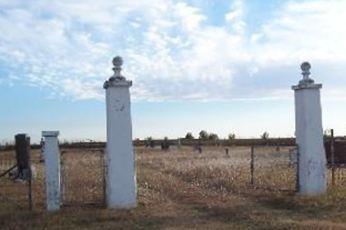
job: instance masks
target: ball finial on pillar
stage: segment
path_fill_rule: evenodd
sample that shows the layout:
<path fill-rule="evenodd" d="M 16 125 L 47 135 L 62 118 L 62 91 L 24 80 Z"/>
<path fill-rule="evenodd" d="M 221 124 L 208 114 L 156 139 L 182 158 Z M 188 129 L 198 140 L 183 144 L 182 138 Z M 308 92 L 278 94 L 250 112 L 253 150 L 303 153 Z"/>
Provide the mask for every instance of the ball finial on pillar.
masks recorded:
<path fill-rule="evenodd" d="M 117 56 L 113 58 L 112 62 L 114 66 L 113 68 L 114 72 L 114 77 L 121 77 L 121 70 L 122 70 L 121 66 L 123 65 L 123 61 L 122 57 L 118 56 Z"/>
<path fill-rule="evenodd" d="M 112 68 L 114 72 L 114 74 L 110 79 L 111 81 L 118 80 L 116 81 L 125 80 L 125 77 L 121 75 L 122 65 L 123 65 L 123 61 L 122 57 L 118 56 L 117 56 L 113 58 L 112 62 L 114 67 Z"/>
<path fill-rule="evenodd" d="M 300 84 L 313 84 L 314 82 L 314 80 L 309 77 L 311 73 L 310 71 L 311 67 L 311 64 L 308 62 L 303 62 L 300 67 L 301 67 L 303 78 L 300 82 Z"/>
<path fill-rule="evenodd" d="M 103 88 L 106 89 L 111 86 L 120 85 L 127 85 L 131 86 L 132 84 L 132 82 L 131 81 L 127 81 L 125 77 L 121 74 L 123 62 L 123 60 L 121 56 L 115 56 L 112 61 L 114 74 L 104 83 Z"/>
<path fill-rule="evenodd" d="M 118 56 L 114 57 L 112 62 L 114 66 L 122 66 L 123 64 L 123 60 L 121 56 Z"/>
<path fill-rule="evenodd" d="M 304 72 L 308 72 L 308 74 L 310 74 L 309 70 L 311 69 L 311 64 L 308 62 L 304 62 L 301 64 L 301 68 L 304 74 Z"/>

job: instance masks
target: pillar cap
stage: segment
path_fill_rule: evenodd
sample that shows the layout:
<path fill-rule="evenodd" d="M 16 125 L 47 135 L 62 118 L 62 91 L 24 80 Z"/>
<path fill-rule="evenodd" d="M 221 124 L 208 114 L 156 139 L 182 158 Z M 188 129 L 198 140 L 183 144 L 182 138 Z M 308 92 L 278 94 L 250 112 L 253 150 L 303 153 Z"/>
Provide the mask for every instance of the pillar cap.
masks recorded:
<path fill-rule="evenodd" d="M 298 85 L 292 86 L 292 89 L 295 90 L 310 89 L 320 89 L 322 88 L 322 84 L 301 84 L 299 83 Z"/>
<path fill-rule="evenodd" d="M 298 85 L 292 87 L 293 90 L 308 89 L 318 89 L 322 88 L 322 84 L 315 84 L 313 79 L 309 77 L 311 73 L 310 71 L 311 67 L 311 64 L 308 62 L 303 62 L 300 67 L 302 71 L 303 79 L 299 81 Z"/>
<path fill-rule="evenodd" d="M 59 131 L 42 131 L 42 136 L 45 137 L 57 137 L 59 135 Z"/>
<path fill-rule="evenodd" d="M 19 137 L 20 136 L 25 137 L 29 137 L 29 135 L 25 133 L 19 133 L 15 135 L 15 137 Z"/>
<path fill-rule="evenodd" d="M 128 87 L 132 86 L 132 81 L 127 81 L 126 79 L 121 73 L 123 62 L 123 61 L 122 57 L 118 56 L 117 56 L 113 58 L 112 62 L 114 67 L 112 68 L 114 72 L 114 74 L 104 83 L 103 88 L 106 89 L 110 87 L 122 87 L 126 86 Z"/>

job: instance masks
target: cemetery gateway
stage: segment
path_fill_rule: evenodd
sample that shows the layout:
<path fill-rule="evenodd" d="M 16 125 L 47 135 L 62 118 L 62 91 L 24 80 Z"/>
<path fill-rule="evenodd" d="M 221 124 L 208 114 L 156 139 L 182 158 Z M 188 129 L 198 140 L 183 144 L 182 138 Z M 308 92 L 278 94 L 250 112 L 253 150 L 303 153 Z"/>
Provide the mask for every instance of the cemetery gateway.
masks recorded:
<path fill-rule="evenodd" d="M 134 150 L 132 138 L 131 102 L 129 89 L 132 85 L 132 82 L 126 79 L 121 73 L 123 62 L 122 57 L 115 57 L 113 60 L 113 68 L 114 74 L 104 83 L 103 87 L 106 92 L 107 128 L 106 163 L 106 204 L 108 208 L 116 209 L 121 208 L 132 208 L 137 206 L 137 195 L 136 172 Z M 323 142 L 322 115 L 320 95 L 321 84 L 317 84 L 310 76 L 311 65 L 305 61 L 301 66 L 303 78 L 298 84 L 292 87 L 294 91 L 295 103 L 296 141 L 298 148 L 298 193 L 302 195 L 315 195 L 324 194 L 327 188 L 326 177 L 326 156 Z M 59 210 L 60 204 L 60 164 L 58 144 L 57 138 L 60 132 L 55 131 L 45 131 L 41 133 L 45 140 L 45 150 L 44 148 L 45 161 L 47 204 L 47 210 L 52 211 Z"/>

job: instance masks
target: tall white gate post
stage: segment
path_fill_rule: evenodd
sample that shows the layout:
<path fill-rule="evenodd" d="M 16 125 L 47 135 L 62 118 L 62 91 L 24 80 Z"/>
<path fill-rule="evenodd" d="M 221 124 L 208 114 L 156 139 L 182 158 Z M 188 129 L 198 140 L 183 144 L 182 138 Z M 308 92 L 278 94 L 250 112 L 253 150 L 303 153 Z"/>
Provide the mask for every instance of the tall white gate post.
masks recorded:
<path fill-rule="evenodd" d="M 121 67 L 123 62 L 121 57 L 116 57 L 113 59 L 114 71 L 114 75 L 107 80 L 104 84 L 104 88 L 106 92 L 107 122 L 107 143 L 106 152 L 107 156 L 106 193 L 106 200 L 108 208 L 127 208 L 136 207 L 137 204 L 136 199 L 137 194 L 136 181 L 135 160 L 132 139 L 132 127 L 130 101 L 130 94 L 129 89 L 132 85 L 132 81 L 127 81 L 121 74 Z"/>
<path fill-rule="evenodd" d="M 42 135 L 44 138 L 44 149 L 45 167 L 46 189 L 46 203 L 48 211 L 56 211 L 60 209 L 60 154 L 58 144 L 58 139 L 59 131 L 43 131 Z"/>
<path fill-rule="evenodd" d="M 323 139 L 322 114 L 320 96 L 320 89 L 322 88 L 322 84 L 315 84 L 313 80 L 309 78 L 311 65 L 307 62 L 303 62 L 301 66 L 303 78 L 298 85 L 291 87 L 295 92 L 296 133 L 296 143 L 299 149 L 298 168 L 299 194 L 304 195 L 316 195 L 325 194 L 327 186 L 326 181 L 326 158 Z"/>

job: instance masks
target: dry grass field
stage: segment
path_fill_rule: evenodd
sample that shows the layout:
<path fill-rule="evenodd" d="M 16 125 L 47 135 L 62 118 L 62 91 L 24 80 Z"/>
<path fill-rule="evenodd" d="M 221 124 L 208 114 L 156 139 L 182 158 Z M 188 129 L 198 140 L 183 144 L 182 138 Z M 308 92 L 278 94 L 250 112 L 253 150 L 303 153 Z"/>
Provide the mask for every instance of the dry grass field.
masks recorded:
<path fill-rule="evenodd" d="M 37 170 L 37 175 L 33 185 L 34 195 L 34 211 L 28 211 L 25 201 L 25 184 L 11 182 L 6 178 L 0 179 L 0 229 L 346 229 L 346 173 L 337 180 L 337 185 L 332 189 L 330 185 L 327 196 L 308 198 L 295 195 L 295 166 L 290 165 L 288 154 L 288 148 L 281 148 L 279 153 L 275 148 L 263 147 L 256 149 L 255 168 L 255 186 L 250 185 L 250 149 L 246 147 L 231 148 L 229 156 L 225 156 L 225 150 L 221 147 L 208 147 L 203 149 L 203 153 L 199 154 L 190 147 L 174 148 L 166 152 L 156 149 L 140 147 L 136 149 L 137 178 L 138 182 L 138 207 L 132 210 L 111 211 L 96 205 L 79 205 L 89 201 L 102 202 L 103 185 L 100 159 L 97 154 L 89 151 L 90 158 L 78 156 L 86 150 L 69 150 L 70 157 L 63 160 L 65 191 L 64 201 L 70 204 L 63 207 L 61 211 L 50 215 L 44 211 L 44 180 L 42 163 L 38 164 L 38 152 L 34 152 L 33 162 Z"/>

